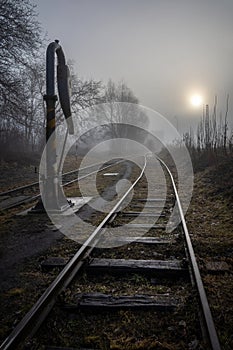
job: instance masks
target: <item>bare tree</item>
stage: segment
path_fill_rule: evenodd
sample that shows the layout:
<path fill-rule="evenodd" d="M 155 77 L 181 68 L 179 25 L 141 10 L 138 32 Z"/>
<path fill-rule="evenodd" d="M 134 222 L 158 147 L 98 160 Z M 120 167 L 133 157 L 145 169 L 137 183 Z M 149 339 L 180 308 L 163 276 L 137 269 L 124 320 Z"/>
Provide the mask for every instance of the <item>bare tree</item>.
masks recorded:
<path fill-rule="evenodd" d="M 17 150 L 33 150 L 39 143 L 44 125 L 44 106 L 43 102 L 44 82 L 44 69 L 42 64 L 38 63 L 31 66 L 25 66 L 21 69 L 21 79 L 18 83 L 18 95 L 16 100 L 11 97 L 11 102 L 10 104 L 6 98 L 1 107 L 1 113 L 2 125 L 7 125 L 1 135 L 9 144 L 12 143 L 12 136 L 17 129 L 17 133 L 21 135 L 21 143 Z M 21 101 L 18 104 L 17 101 Z"/>
<path fill-rule="evenodd" d="M 108 84 L 107 84 L 103 98 L 103 102 L 108 103 L 108 107 L 103 115 L 103 117 L 109 125 L 109 131 L 113 137 L 122 137 L 129 136 L 129 130 L 131 129 L 126 127 L 127 122 L 134 124 L 137 119 L 137 125 L 140 125 L 142 128 L 148 126 L 148 119 L 146 115 L 140 111 L 140 109 L 135 106 L 139 102 L 137 98 L 129 87 L 122 81 L 116 85 L 112 80 L 109 80 Z M 116 104 L 116 102 L 122 102 L 122 104 Z"/>
<path fill-rule="evenodd" d="M 27 65 L 41 44 L 40 33 L 40 25 L 36 19 L 35 6 L 28 0 L 14 1 L 16 0 L 0 0 L 0 100 L 9 99 L 8 93 L 9 94 L 17 96 L 18 90 L 18 83 L 20 79 L 19 72 L 22 65 Z"/>
<path fill-rule="evenodd" d="M 10 138 L 14 137 L 15 148 L 19 139 L 21 147 L 25 140 L 24 133 L 25 120 L 21 119 L 22 111 L 28 103 L 27 99 L 22 99 L 24 85 L 25 79 L 22 75 L 26 68 L 30 67 L 37 51 L 41 45 L 41 36 L 40 26 L 36 18 L 35 7 L 29 0 L 13 1 L 15 0 L 0 0 L 0 111 L 1 115 L 0 132 L 1 143 L 9 144 Z"/>
<path fill-rule="evenodd" d="M 224 120 L 223 137 L 223 148 L 226 154 L 227 150 L 227 134 L 228 126 L 228 122 L 227 118 L 228 118 L 229 100 L 229 94 L 227 94 L 226 104 L 226 108 Z"/>
<path fill-rule="evenodd" d="M 74 68 L 74 64 L 72 60 L 68 60 L 68 64 L 70 72 L 71 86 L 71 104 L 72 118 L 76 119 L 81 129 L 85 128 L 89 125 L 90 126 L 92 121 L 88 118 L 89 119 L 85 118 L 85 113 L 81 112 L 87 108 L 93 106 L 102 102 L 103 94 L 103 86 L 101 81 L 97 81 L 92 79 L 88 80 L 84 80 L 78 77 L 76 73 Z M 56 117 L 58 125 L 64 120 L 63 113 L 59 101 L 58 102 L 56 108 Z"/>
<path fill-rule="evenodd" d="M 214 106 L 212 115 L 210 118 L 209 106 L 207 105 L 203 111 L 203 115 L 200 121 L 197 126 L 196 136 L 191 130 L 183 135 L 183 139 L 186 145 L 191 151 L 192 160 L 194 161 L 194 166 L 199 166 L 200 162 L 203 165 L 217 164 L 219 159 L 220 159 L 227 154 L 227 155 L 231 154 L 233 147 L 233 137 L 232 130 L 229 130 L 228 114 L 229 110 L 229 94 L 227 94 L 225 116 L 220 110 L 219 116 L 217 116 L 217 96 L 215 96 L 214 102 Z"/>
<path fill-rule="evenodd" d="M 95 100 L 90 100 L 96 102 L 103 102 L 96 105 L 95 113 L 85 115 L 85 113 L 80 113 L 79 117 L 80 127 L 85 126 L 89 127 L 90 131 L 81 137 L 80 147 L 81 143 L 86 148 L 90 148 L 104 140 L 113 140 L 116 138 L 130 138 L 139 140 L 140 136 L 145 138 L 145 131 L 144 135 L 139 128 L 135 126 L 133 129 L 132 125 L 139 125 L 141 121 L 141 126 L 144 127 L 148 125 L 148 119 L 146 115 L 139 110 L 141 109 L 137 107 L 138 101 L 130 88 L 123 82 L 117 84 L 111 80 L 109 80 L 104 90 L 97 94 Z M 121 104 L 116 102 L 126 102 Z M 93 130 L 91 130 L 93 124 Z"/>
<path fill-rule="evenodd" d="M 215 95 L 214 104 L 214 106 L 212 118 L 212 131 L 213 133 L 212 138 L 213 136 L 212 145 L 213 149 L 216 150 L 217 144 L 217 95 Z"/>

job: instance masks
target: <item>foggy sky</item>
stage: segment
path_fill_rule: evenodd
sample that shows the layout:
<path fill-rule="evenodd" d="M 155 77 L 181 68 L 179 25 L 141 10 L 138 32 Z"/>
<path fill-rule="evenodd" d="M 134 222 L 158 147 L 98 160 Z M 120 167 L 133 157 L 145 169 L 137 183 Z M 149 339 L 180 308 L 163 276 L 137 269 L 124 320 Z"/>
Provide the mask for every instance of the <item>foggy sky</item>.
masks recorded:
<path fill-rule="evenodd" d="M 195 108 L 190 105 L 189 98 L 192 93 L 200 93 L 204 99 L 204 104 L 209 104 L 213 108 L 214 94 L 218 96 L 218 112 L 225 112 L 226 93 L 230 94 L 230 114 L 233 114 L 233 0 L 58 0 L 30 0 L 37 5 L 38 18 L 51 41 L 59 39 L 67 58 L 74 60 L 76 72 L 81 78 L 91 78 L 107 82 L 109 78 L 117 82 L 123 79 L 139 99 L 141 104 L 156 110 L 181 129 L 187 126 L 202 115 L 202 107 Z"/>

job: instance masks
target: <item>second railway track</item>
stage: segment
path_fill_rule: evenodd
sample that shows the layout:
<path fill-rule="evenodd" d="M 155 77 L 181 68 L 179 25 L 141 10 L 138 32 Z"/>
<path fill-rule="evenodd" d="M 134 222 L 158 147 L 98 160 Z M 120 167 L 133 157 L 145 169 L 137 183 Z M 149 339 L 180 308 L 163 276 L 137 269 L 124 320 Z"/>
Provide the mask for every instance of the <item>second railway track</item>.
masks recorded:
<path fill-rule="evenodd" d="M 104 218 L 87 238 L 73 257 L 68 262 L 48 259 L 41 264 L 45 272 L 52 268 L 62 268 L 57 277 L 0 347 L 0 349 L 100 349 L 104 350 L 111 349 L 161 349 L 168 350 L 191 349 L 210 349 L 219 350 L 220 346 L 190 239 L 173 177 L 165 163 L 160 162 L 166 177 L 166 200 L 163 199 L 162 182 L 154 177 L 155 187 L 152 198 L 148 192 L 148 184 L 144 172 L 146 168 L 155 175 L 159 173 L 155 168 L 158 164 L 149 158 L 142 168 L 140 175 L 135 178 L 132 185 L 121 197 Z M 166 226 L 175 203 L 177 202 L 181 224 L 171 233 L 166 233 Z M 111 228 L 116 233 L 118 228 L 123 228 L 120 234 L 111 234 Z M 110 233 L 105 233 L 108 227 Z M 135 217 L 140 219 L 134 222 Z M 154 219 L 158 220 L 152 225 Z"/>
<path fill-rule="evenodd" d="M 14 208 L 19 207 L 25 204 L 34 202 L 40 198 L 39 187 L 39 181 L 32 183 L 14 188 L 0 193 L 0 211 L 8 210 Z M 62 186 L 65 187 L 70 185 L 78 181 L 82 180 L 91 175 L 99 171 L 98 167 L 103 163 L 96 163 L 82 168 L 78 168 L 68 172 L 62 173 Z M 104 171 L 106 169 L 110 168 L 114 165 L 123 161 L 119 160 L 114 162 L 110 162 L 109 164 L 105 164 L 100 170 Z"/>

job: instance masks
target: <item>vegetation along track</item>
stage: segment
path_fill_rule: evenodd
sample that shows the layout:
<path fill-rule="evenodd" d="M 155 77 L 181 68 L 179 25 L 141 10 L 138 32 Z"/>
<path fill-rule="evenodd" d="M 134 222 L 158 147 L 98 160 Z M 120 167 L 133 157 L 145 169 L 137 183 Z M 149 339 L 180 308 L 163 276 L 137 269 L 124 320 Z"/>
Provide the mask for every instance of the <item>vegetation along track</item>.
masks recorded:
<path fill-rule="evenodd" d="M 64 266 L 53 282 L 0 347 L 0 349 L 18 349 L 26 348 L 33 349 L 88 349 L 220 349 L 220 347 L 198 268 L 173 178 L 167 166 L 160 160 L 166 177 L 167 200 L 162 199 L 164 182 L 159 175 L 158 163 L 149 158 L 134 182 L 93 231 L 73 257 Z M 178 205 L 181 224 L 169 235 L 165 229 L 175 201 Z M 45 272 L 52 268 L 61 268 L 62 264 L 57 260 L 53 261 L 49 259 L 42 264 Z M 148 193 L 148 180 L 143 172 L 147 169 L 154 177 L 154 186 Z M 123 234 L 113 234 L 123 227 Z M 133 191 L 133 196 L 129 202 L 127 200 Z"/>

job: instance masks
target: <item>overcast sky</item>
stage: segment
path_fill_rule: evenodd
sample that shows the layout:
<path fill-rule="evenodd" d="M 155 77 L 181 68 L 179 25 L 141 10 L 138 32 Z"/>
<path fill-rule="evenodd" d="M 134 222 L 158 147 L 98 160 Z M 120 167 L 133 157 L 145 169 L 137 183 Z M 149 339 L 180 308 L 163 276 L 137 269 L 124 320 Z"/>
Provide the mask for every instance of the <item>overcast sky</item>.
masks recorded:
<path fill-rule="evenodd" d="M 194 93 L 203 96 L 203 103 L 213 107 L 214 95 L 217 94 L 219 102 L 219 111 L 225 112 L 226 93 L 230 93 L 230 115 L 233 111 L 233 0 L 30 0 L 37 5 L 37 10 L 42 27 L 47 33 L 49 40 L 59 39 L 67 58 L 73 59 L 75 63 L 76 73 L 83 78 L 92 78 L 106 82 L 110 78 L 117 82 L 123 79 L 139 99 L 142 104 L 159 112 L 180 128 L 198 118 L 202 113 L 202 105 L 198 107 L 193 107 L 189 100 Z"/>

